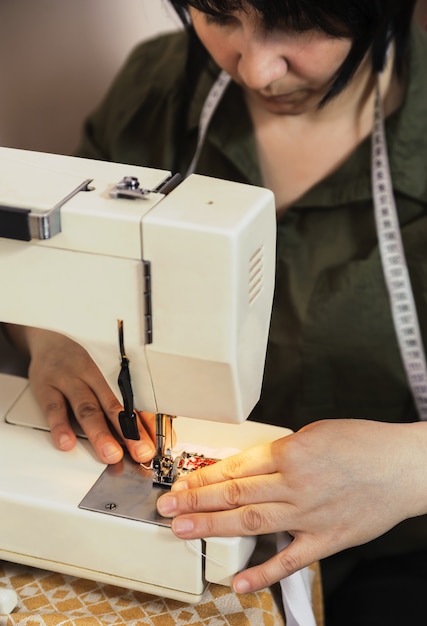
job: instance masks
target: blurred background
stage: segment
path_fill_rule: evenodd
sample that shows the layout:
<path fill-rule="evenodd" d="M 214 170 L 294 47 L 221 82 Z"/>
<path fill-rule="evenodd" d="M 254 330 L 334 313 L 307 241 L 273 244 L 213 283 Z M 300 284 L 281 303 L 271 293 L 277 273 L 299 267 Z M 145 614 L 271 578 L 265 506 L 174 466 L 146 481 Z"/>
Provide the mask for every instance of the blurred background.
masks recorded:
<path fill-rule="evenodd" d="M 180 28 L 180 21 L 166 0 L 0 0 L 0 145 L 4 146 L 68 154 L 75 150 L 83 120 L 102 98 L 112 79 L 133 47 L 140 41 L 158 33 Z"/>
<path fill-rule="evenodd" d="M 181 27 L 178 19 L 166 0 L 0 0 L 0 145 L 42 151 L 70 154 L 75 150 L 84 118 L 99 102 L 114 76 L 135 44 L 156 34 Z M 423 25 L 427 23 L 427 0 L 418 0 L 416 19 Z"/>

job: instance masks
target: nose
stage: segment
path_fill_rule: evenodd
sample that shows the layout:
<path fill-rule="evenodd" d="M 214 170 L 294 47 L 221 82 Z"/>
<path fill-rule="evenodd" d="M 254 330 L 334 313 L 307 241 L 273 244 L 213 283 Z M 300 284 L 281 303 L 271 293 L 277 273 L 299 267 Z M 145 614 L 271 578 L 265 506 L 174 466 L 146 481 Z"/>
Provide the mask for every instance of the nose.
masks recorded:
<path fill-rule="evenodd" d="M 286 60 L 279 52 L 275 45 L 270 43 L 264 39 L 256 41 L 254 40 L 248 41 L 240 47 L 237 68 L 239 76 L 244 85 L 252 90 L 266 90 L 271 84 L 285 76 L 288 71 L 288 64 Z"/>

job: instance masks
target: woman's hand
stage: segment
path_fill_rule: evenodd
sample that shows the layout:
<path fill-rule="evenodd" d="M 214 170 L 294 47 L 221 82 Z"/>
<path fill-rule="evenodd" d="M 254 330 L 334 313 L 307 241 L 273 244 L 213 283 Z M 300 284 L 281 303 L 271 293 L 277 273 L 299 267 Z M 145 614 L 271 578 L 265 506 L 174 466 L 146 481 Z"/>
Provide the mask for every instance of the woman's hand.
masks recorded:
<path fill-rule="evenodd" d="M 427 512 L 427 481 L 425 469 L 427 454 L 427 432 L 425 424 L 392 424 L 362 420 L 342 419 L 316 422 L 293 434 L 268 444 L 253 448 L 178 480 L 170 491 L 158 499 L 158 510 L 163 516 L 173 517 L 172 530 L 179 538 L 190 539 L 214 536 L 238 536 L 287 531 L 295 538 L 289 546 L 266 562 L 236 575 L 232 586 L 238 593 L 261 589 L 320 559 L 349 547 L 364 543 L 382 534 L 404 519 Z"/>
<path fill-rule="evenodd" d="M 32 390 L 45 415 L 56 446 L 65 451 L 72 449 L 76 443 L 76 436 L 69 420 L 69 411 L 71 410 L 101 461 L 108 464 L 118 463 L 123 456 L 123 448 L 115 436 L 111 433 L 107 418 L 119 436 L 121 431 L 117 416 L 123 408 L 108 385 L 100 371 L 89 355 L 79 344 L 60 334 L 34 328 L 8 325 L 7 330 L 15 344 L 30 353 L 29 379 Z M 139 441 L 126 440 L 126 446 L 135 461 L 145 463 L 151 460 L 155 452 L 155 418 L 153 414 L 139 413 L 140 421 L 139 428 L 141 437 Z"/>

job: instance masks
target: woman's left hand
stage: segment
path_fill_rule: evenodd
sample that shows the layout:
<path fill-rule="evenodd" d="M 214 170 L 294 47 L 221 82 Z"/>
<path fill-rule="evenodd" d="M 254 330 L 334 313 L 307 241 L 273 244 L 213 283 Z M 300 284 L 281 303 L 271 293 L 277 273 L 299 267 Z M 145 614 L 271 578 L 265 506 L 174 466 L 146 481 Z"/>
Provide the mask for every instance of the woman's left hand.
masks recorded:
<path fill-rule="evenodd" d="M 427 429 L 423 428 L 422 439 L 414 424 L 395 424 L 353 419 L 317 421 L 295 433 L 266 445 L 257 446 L 205 468 L 177 481 L 170 492 L 158 498 L 159 514 L 173 518 L 172 530 L 181 539 L 191 539 L 215 536 L 243 536 L 287 531 L 295 538 L 288 547 L 264 563 L 235 575 L 233 586 L 236 592 L 248 592 L 263 588 L 320 559 L 349 547 L 364 543 L 384 533 L 405 518 L 427 512 L 427 481 L 421 460 L 425 454 Z"/>

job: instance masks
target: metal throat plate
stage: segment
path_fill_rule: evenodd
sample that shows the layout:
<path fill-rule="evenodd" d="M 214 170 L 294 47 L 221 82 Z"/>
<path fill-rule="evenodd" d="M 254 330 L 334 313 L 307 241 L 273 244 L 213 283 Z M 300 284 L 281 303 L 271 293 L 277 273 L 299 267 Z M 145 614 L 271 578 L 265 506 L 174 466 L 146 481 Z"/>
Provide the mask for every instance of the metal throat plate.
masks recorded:
<path fill-rule="evenodd" d="M 169 527 L 171 526 L 171 519 L 160 516 L 157 512 L 156 504 L 159 497 L 164 492 L 164 488 L 157 486 L 153 484 L 153 470 L 142 466 L 134 461 L 125 453 L 123 460 L 116 464 L 107 466 L 93 486 L 79 504 L 79 508 L 90 510 L 106 514 L 159 525 Z"/>

